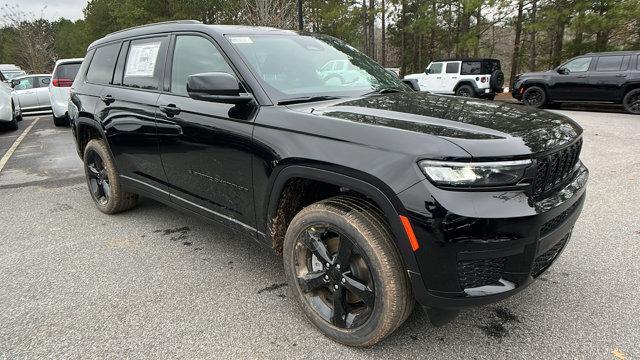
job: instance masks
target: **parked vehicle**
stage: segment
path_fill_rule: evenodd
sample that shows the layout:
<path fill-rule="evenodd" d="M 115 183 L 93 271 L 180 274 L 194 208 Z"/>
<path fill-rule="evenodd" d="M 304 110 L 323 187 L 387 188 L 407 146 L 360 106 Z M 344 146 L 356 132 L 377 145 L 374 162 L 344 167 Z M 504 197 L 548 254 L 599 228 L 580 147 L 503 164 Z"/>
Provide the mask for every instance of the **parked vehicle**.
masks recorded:
<path fill-rule="evenodd" d="M 417 79 L 421 90 L 439 94 L 452 94 L 463 97 L 476 97 L 493 100 L 496 94 L 503 92 L 504 78 L 499 59 L 452 59 L 435 61 L 430 63 L 424 73 L 406 75 L 404 79 Z"/>
<path fill-rule="evenodd" d="M 512 96 L 527 105 L 536 108 L 541 108 L 547 106 L 557 106 L 562 103 L 586 103 L 593 102 L 622 104 L 627 112 L 640 115 L 640 51 L 622 51 L 620 52 L 591 53 L 573 58 L 554 69 L 544 72 L 526 73 L 517 75 L 513 81 Z"/>
<path fill-rule="evenodd" d="M 22 119 L 20 107 L 14 104 L 11 94 L 12 90 L 3 74 L 0 71 L 0 129 L 4 129 L 7 128 L 11 130 L 17 130 L 19 125 L 16 123 Z"/>
<path fill-rule="evenodd" d="M 308 319 L 327 337 L 352 346 L 372 346 L 399 327 L 410 314 L 416 300 L 425 307 L 433 323 L 440 324 L 454 317 L 460 308 L 491 303 L 518 293 L 549 267 L 565 247 L 584 202 L 588 172 L 579 159 L 583 130 L 567 117 L 514 105 L 492 103 L 412 91 L 398 78 L 346 43 L 329 36 L 255 27 L 206 25 L 193 21 L 180 21 L 143 26 L 113 33 L 91 44 L 70 94 L 69 116 L 79 156 L 83 159 L 89 191 L 98 209 L 108 215 L 133 208 L 141 194 L 226 226 L 281 253 L 289 286 Z M 329 61 L 347 61 L 363 75 L 350 85 L 323 80 L 318 71 Z"/>
<path fill-rule="evenodd" d="M 5 81 L 9 81 L 10 82 L 13 78 L 21 76 L 26 75 L 26 72 L 19 67 L 13 64 L 0 64 L 0 74 L 2 74 L 5 79 Z"/>
<path fill-rule="evenodd" d="M 18 103 L 24 114 L 25 113 L 30 112 L 37 112 L 46 111 L 51 109 L 51 104 L 49 96 L 48 86 L 51 80 L 51 74 L 35 74 L 31 75 L 20 76 L 11 80 L 13 91 L 13 95 L 14 103 Z"/>
<path fill-rule="evenodd" d="M 83 60 L 82 58 L 77 58 L 73 59 L 61 59 L 56 62 L 52 75 L 52 79 L 48 86 L 51 106 L 52 107 L 53 119 L 55 126 L 64 126 L 68 125 L 67 109 L 69 98 L 69 92 L 75 78 Z"/>

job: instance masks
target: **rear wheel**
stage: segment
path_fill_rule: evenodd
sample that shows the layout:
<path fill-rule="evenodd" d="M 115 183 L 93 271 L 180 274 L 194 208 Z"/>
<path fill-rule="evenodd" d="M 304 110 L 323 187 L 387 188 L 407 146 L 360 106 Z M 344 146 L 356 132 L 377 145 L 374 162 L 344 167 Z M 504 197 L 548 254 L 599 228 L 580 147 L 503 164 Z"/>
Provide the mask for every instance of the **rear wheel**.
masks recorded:
<path fill-rule="evenodd" d="M 121 186 L 120 180 L 109 152 L 106 146 L 102 140 L 95 139 L 88 142 L 84 152 L 84 162 L 85 174 L 89 190 L 94 201 L 99 210 L 107 214 L 113 214 L 127 210 L 135 206 L 138 199 L 138 195 L 124 191 Z"/>
<path fill-rule="evenodd" d="M 305 208 L 296 215 L 287 229 L 284 244 L 283 259 L 288 282 L 294 296 L 298 301 L 308 319 L 326 336 L 345 345 L 364 347 L 374 345 L 399 327 L 406 319 L 413 307 L 414 301 L 404 268 L 389 231 L 380 216 L 370 205 L 359 199 L 341 196 L 318 202 Z"/>
<path fill-rule="evenodd" d="M 626 111 L 632 114 L 640 114 L 640 89 L 635 89 L 628 92 L 625 96 L 623 100 L 623 105 Z"/>
<path fill-rule="evenodd" d="M 69 125 L 69 121 L 67 116 L 63 115 L 62 117 L 58 117 L 54 115 L 53 116 L 53 121 L 55 126 L 58 127 L 67 126 Z"/>
<path fill-rule="evenodd" d="M 12 117 L 11 121 L 7 124 L 7 128 L 10 130 L 18 130 L 18 127 L 16 113 L 14 105 L 12 101 Z"/>
<path fill-rule="evenodd" d="M 456 91 L 456 96 L 465 97 L 476 97 L 475 91 L 474 91 L 473 87 L 472 87 L 468 85 L 461 85 Z"/>
<path fill-rule="evenodd" d="M 546 93 L 541 87 L 533 86 L 526 89 L 522 96 L 522 102 L 526 105 L 530 107 L 538 108 L 542 108 L 546 103 Z"/>

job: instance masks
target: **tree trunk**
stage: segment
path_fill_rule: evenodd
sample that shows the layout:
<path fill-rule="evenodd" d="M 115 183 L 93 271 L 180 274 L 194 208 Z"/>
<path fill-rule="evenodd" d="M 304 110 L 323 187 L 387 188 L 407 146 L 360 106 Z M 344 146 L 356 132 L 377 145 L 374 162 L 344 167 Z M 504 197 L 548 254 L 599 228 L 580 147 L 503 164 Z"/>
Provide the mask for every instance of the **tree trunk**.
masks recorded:
<path fill-rule="evenodd" d="M 386 31 L 385 27 L 386 21 L 386 11 L 385 0 L 381 0 L 381 55 L 381 62 L 383 67 L 386 67 Z"/>
<path fill-rule="evenodd" d="M 400 18 L 401 28 L 400 33 L 401 31 L 401 37 L 400 60 L 401 58 L 400 73 L 402 78 L 406 73 L 406 58 L 405 54 L 406 42 L 406 4 L 407 6 L 406 0 L 401 0 L 401 14 Z"/>
<path fill-rule="evenodd" d="M 518 0 L 518 9 L 516 21 L 515 26 L 515 36 L 513 52 L 512 57 L 512 63 L 509 81 L 515 78 L 518 73 L 519 69 L 520 47 L 522 29 L 523 15 L 524 0 Z"/>
<path fill-rule="evenodd" d="M 368 29 L 369 31 L 368 22 L 368 13 L 367 9 L 366 0 L 362 0 L 363 25 L 363 51 L 366 55 L 370 55 L 369 48 Z"/>
<path fill-rule="evenodd" d="M 535 29 L 537 13 L 537 0 L 532 0 L 531 19 L 530 23 L 534 26 L 530 31 L 529 35 L 530 39 L 529 69 L 531 71 L 536 71 L 536 62 L 538 54 L 537 53 L 537 30 Z"/>
<path fill-rule="evenodd" d="M 481 3 L 478 7 L 476 15 L 476 27 L 475 31 L 476 35 L 476 40 L 474 46 L 474 57 L 478 57 L 479 55 L 481 36 L 481 28 L 480 28 L 482 20 L 482 5 Z"/>
<path fill-rule="evenodd" d="M 376 61 L 376 55 L 375 32 L 375 0 L 369 0 L 369 25 L 370 31 L 369 35 L 370 47 L 370 57 Z"/>

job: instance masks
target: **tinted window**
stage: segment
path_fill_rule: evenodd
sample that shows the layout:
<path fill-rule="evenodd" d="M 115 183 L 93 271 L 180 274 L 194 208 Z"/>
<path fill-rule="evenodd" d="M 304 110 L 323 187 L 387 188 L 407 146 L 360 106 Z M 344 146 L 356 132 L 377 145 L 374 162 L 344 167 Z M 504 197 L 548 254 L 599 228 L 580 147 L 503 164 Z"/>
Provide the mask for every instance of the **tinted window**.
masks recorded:
<path fill-rule="evenodd" d="M 464 75 L 477 75 L 481 74 L 481 62 L 477 61 L 471 61 L 467 62 L 462 62 L 461 74 Z"/>
<path fill-rule="evenodd" d="M 95 52 L 88 70 L 86 78 L 88 82 L 96 84 L 110 84 L 112 80 L 115 63 L 117 58 L 120 46 L 120 43 L 115 43 L 98 48 Z"/>
<path fill-rule="evenodd" d="M 623 60 L 623 56 L 603 56 L 598 59 L 596 71 L 619 71 Z"/>
<path fill-rule="evenodd" d="M 164 68 L 164 59 L 166 52 L 166 47 L 167 37 L 155 38 L 131 41 L 128 51 L 122 84 L 125 86 L 144 89 L 155 90 L 159 88 L 160 79 Z"/>
<path fill-rule="evenodd" d="M 35 78 L 33 77 L 29 77 L 27 78 L 23 78 L 19 80 L 19 84 L 18 84 L 13 88 L 16 90 L 25 90 L 34 88 L 34 82 Z"/>
<path fill-rule="evenodd" d="M 483 71 L 487 74 L 491 74 L 492 72 L 496 70 L 500 70 L 501 68 L 500 62 L 497 60 L 485 60 L 484 62 L 483 60 L 484 67 Z"/>
<path fill-rule="evenodd" d="M 56 68 L 54 75 L 54 79 L 65 79 L 74 80 L 76 76 L 81 65 L 81 63 L 67 63 L 61 64 Z"/>
<path fill-rule="evenodd" d="M 585 58 L 580 58 L 572 60 L 564 65 L 563 68 L 570 70 L 570 72 L 586 72 L 589 68 L 592 59 L 591 57 L 587 57 Z"/>
<path fill-rule="evenodd" d="M 194 74 L 210 72 L 225 72 L 231 74 L 235 74 L 224 58 L 212 42 L 202 37 L 196 36 L 178 36 L 176 39 L 171 75 L 171 92 L 176 94 L 187 95 L 186 85 L 188 76 Z"/>
<path fill-rule="evenodd" d="M 438 74 L 442 73 L 443 64 L 441 63 L 434 63 L 430 66 L 429 71 L 429 73 L 432 74 Z"/>
<path fill-rule="evenodd" d="M 446 64 L 446 73 L 455 73 L 457 74 L 459 70 L 459 63 L 457 62 L 451 62 Z"/>
<path fill-rule="evenodd" d="M 52 79 L 48 76 L 44 77 L 38 77 L 36 83 L 37 86 L 35 87 L 48 87 L 49 84 L 51 80 Z"/>

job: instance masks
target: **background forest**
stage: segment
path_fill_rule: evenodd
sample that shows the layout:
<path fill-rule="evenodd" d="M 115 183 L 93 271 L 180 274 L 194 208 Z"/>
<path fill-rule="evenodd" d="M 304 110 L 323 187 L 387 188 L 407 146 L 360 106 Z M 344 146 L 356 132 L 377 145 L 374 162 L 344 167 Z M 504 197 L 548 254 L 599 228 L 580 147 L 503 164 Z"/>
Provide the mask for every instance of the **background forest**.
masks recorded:
<path fill-rule="evenodd" d="M 494 57 L 501 60 L 507 78 L 521 72 L 547 69 L 558 65 L 569 57 L 593 51 L 640 49 L 640 0 L 470 0 L 458 1 L 436 0 L 302 0 L 304 30 L 329 34 L 349 42 L 385 66 L 401 68 L 401 74 L 421 72 L 432 59 L 452 57 Z M 177 19 L 196 19 L 205 23 L 262 25 L 293 29 L 298 29 L 297 0 L 90 0 L 84 10 L 84 19 L 75 22 L 65 19 L 44 19 L 37 14 L 23 12 L 19 7 L 0 6 L 0 63 L 14 63 L 31 72 L 46 72 L 51 70 L 54 61 L 59 58 L 82 57 L 91 42 L 113 31 L 147 23 Z"/>

